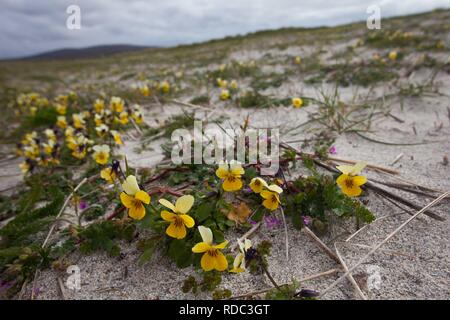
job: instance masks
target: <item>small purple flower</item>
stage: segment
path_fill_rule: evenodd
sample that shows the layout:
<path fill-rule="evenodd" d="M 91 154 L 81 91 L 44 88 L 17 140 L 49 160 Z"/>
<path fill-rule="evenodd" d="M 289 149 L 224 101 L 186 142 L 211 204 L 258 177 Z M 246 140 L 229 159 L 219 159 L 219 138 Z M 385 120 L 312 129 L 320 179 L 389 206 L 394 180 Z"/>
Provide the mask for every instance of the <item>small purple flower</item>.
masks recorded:
<path fill-rule="evenodd" d="M 304 225 L 309 226 L 311 224 L 312 220 L 313 219 L 309 216 L 303 216 L 302 219 L 303 217 L 303 221 Z"/>
<path fill-rule="evenodd" d="M 265 215 L 264 220 L 266 224 L 266 227 L 269 229 L 273 229 L 281 225 L 281 221 L 275 217 L 271 216 L 266 216 Z"/>
<path fill-rule="evenodd" d="M 248 220 L 251 225 L 253 225 L 257 224 L 257 222 L 251 219 Z"/>
<path fill-rule="evenodd" d="M 87 208 L 88 204 L 85 200 L 81 200 L 79 204 L 79 209 L 81 210 L 85 210 Z"/>
<path fill-rule="evenodd" d="M 337 150 L 335 146 L 331 146 L 328 151 L 329 153 L 333 155 L 337 154 Z"/>
<path fill-rule="evenodd" d="M 247 188 L 243 188 L 243 192 L 248 193 L 252 193 L 253 192 L 251 188 L 249 187 L 245 187 Z"/>

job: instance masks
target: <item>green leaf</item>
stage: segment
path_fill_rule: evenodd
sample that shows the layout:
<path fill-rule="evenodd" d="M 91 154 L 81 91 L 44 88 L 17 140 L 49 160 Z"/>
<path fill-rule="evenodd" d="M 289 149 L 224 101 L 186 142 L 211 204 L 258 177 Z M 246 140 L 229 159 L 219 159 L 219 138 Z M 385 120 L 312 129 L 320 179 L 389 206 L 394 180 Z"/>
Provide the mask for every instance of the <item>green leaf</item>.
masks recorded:
<path fill-rule="evenodd" d="M 265 211 L 263 207 L 261 205 L 260 208 L 259 206 L 251 217 L 251 220 L 258 222 L 262 220 L 265 214 Z"/>
<path fill-rule="evenodd" d="M 304 155 L 303 154 L 302 159 L 304 164 L 307 169 L 315 176 L 317 175 L 317 172 L 315 167 L 314 162 L 310 156 Z"/>
<path fill-rule="evenodd" d="M 187 246 L 184 240 L 173 240 L 169 246 L 168 254 L 175 262 L 177 266 L 177 267 L 182 268 L 189 266 L 192 262 L 192 253 L 191 248 Z"/>
<path fill-rule="evenodd" d="M 153 255 L 154 251 L 155 251 L 156 245 L 153 246 L 145 250 L 139 258 L 138 263 L 139 266 L 142 266 L 150 260 Z"/>
<path fill-rule="evenodd" d="M 256 177 L 257 177 L 257 172 L 255 168 L 254 167 L 250 167 L 245 170 L 245 175 L 243 176 L 247 179 L 245 180 L 250 180 Z"/>
<path fill-rule="evenodd" d="M 208 218 L 212 216 L 212 212 L 215 206 L 215 203 L 211 202 L 205 202 L 201 204 L 200 204 L 195 212 L 199 223 L 203 222 L 204 221 Z"/>
<path fill-rule="evenodd" d="M 141 266 L 143 265 L 150 260 L 153 255 L 153 254 L 156 249 L 157 245 L 161 239 L 161 237 L 160 236 L 156 236 L 151 238 L 143 240 L 138 243 L 138 249 L 143 252 L 140 257 L 138 261 L 138 265 Z"/>

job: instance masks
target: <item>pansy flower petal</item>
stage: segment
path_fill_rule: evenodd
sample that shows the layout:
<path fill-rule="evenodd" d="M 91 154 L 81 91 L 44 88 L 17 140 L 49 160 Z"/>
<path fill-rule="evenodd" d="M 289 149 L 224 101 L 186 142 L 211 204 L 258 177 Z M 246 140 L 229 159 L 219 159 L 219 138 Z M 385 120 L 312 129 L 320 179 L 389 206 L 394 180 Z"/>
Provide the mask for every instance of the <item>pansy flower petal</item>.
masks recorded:
<path fill-rule="evenodd" d="M 190 195 L 184 195 L 177 199 L 175 206 L 177 214 L 178 213 L 186 214 L 192 207 L 194 203 L 194 197 Z"/>
<path fill-rule="evenodd" d="M 202 238 L 203 242 L 204 242 L 210 245 L 213 243 L 213 235 L 211 229 L 203 226 L 199 226 L 198 229 L 199 232 Z"/>
<path fill-rule="evenodd" d="M 171 202 L 167 200 L 162 198 L 163 199 L 159 199 L 159 203 L 167 208 L 171 209 L 174 213 L 176 211 L 175 207 Z"/>
<path fill-rule="evenodd" d="M 135 198 L 146 204 L 149 204 L 151 199 L 148 193 L 142 190 L 140 190 L 135 194 Z"/>
<path fill-rule="evenodd" d="M 120 198 L 123 205 L 127 208 L 131 208 L 133 205 L 135 200 L 134 197 L 128 195 L 124 192 L 123 191 L 120 195 Z"/>
<path fill-rule="evenodd" d="M 243 175 L 245 172 L 241 164 L 241 163 L 238 162 L 234 160 L 233 159 L 230 163 L 230 172 L 234 175 Z"/>
<path fill-rule="evenodd" d="M 219 167 L 216 171 L 216 176 L 220 178 L 221 179 L 225 179 L 227 176 L 229 172 L 228 170 L 228 166 L 226 165 L 219 165 Z"/>
<path fill-rule="evenodd" d="M 239 190 L 242 188 L 243 184 L 240 178 L 228 179 L 228 178 L 224 180 L 222 185 L 224 190 L 227 192 L 230 192 Z"/>
<path fill-rule="evenodd" d="M 171 237 L 178 239 L 182 239 L 185 238 L 186 234 L 186 229 L 184 225 L 185 224 L 177 225 L 175 223 L 171 223 L 166 230 L 166 234 L 170 236 Z"/>
<path fill-rule="evenodd" d="M 260 194 L 262 198 L 267 199 L 268 199 L 272 196 L 272 192 L 267 190 L 263 190 Z"/>
<path fill-rule="evenodd" d="M 355 176 L 354 178 L 353 176 L 353 181 L 355 185 L 360 186 L 366 183 L 367 182 L 367 178 L 364 176 Z"/>
<path fill-rule="evenodd" d="M 353 170 L 353 166 L 347 165 L 338 165 L 340 166 L 336 166 L 336 167 L 341 173 L 349 175 L 352 170 Z"/>
<path fill-rule="evenodd" d="M 165 210 L 164 209 L 161 213 L 161 215 L 162 219 L 169 222 L 173 222 L 176 218 L 176 214 Z"/>
<path fill-rule="evenodd" d="M 223 271 L 227 269 L 228 267 L 228 262 L 225 256 L 222 252 L 218 251 L 216 256 L 214 258 L 215 269 L 219 271 Z"/>
<path fill-rule="evenodd" d="M 215 257 L 213 257 L 207 253 L 204 253 L 201 259 L 201 266 L 204 271 L 210 271 L 214 269 L 216 263 L 215 262 Z"/>
<path fill-rule="evenodd" d="M 220 250 L 225 248 L 229 242 L 226 240 L 225 241 L 219 244 L 214 246 L 214 248 L 219 249 L 220 249 Z"/>
<path fill-rule="evenodd" d="M 283 189 L 277 185 L 273 184 L 267 187 L 267 189 L 269 189 L 271 191 L 275 192 L 279 194 L 283 192 Z"/>
<path fill-rule="evenodd" d="M 197 253 L 201 253 L 205 252 L 211 248 L 212 247 L 208 244 L 204 242 L 199 242 L 201 243 L 197 243 L 192 249 L 192 252 Z"/>
<path fill-rule="evenodd" d="M 145 207 L 141 204 L 143 203 L 138 202 L 138 204 L 136 204 L 130 208 L 129 209 L 128 213 L 130 217 L 136 220 L 140 220 L 145 216 L 146 210 L 145 212 Z"/>
<path fill-rule="evenodd" d="M 352 176 L 359 174 L 367 165 L 367 163 L 365 162 L 357 162 L 353 167 L 350 173 L 350 175 L 354 175 Z"/>
<path fill-rule="evenodd" d="M 134 196 L 140 189 L 137 182 L 136 177 L 132 175 L 129 175 L 126 180 L 122 185 L 123 190 L 129 195 L 133 195 Z"/>
<path fill-rule="evenodd" d="M 195 222 L 193 218 L 188 215 L 184 214 L 182 214 L 178 217 L 182 219 L 185 226 L 189 228 L 192 228 L 195 224 Z"/>

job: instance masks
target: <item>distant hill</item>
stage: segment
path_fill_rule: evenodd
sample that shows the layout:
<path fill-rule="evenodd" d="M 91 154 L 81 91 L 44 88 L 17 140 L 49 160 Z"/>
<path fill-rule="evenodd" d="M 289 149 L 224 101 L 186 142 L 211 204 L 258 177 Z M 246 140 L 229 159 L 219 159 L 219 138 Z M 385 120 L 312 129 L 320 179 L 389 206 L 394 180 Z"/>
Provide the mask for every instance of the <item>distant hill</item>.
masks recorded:
<path fill-rule="evenodd" d="M 50 51 L 26 57 L 20 59 L 31 60 L 42 60 L 65 59 L 93 58 L 121 53 L 128 52 L 136 51 L 151 48 L 153 47 L 130 45 L 100 45 L 96 46 L 81 48 L 67 48 Z"/>

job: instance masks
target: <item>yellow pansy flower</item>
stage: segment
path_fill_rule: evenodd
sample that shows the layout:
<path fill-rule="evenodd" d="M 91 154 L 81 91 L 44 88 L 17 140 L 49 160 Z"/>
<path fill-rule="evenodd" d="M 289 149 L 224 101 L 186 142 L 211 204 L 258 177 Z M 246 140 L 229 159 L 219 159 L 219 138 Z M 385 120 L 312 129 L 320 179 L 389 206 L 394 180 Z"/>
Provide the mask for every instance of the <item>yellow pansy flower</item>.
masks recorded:
<path fill-rule="evenodd" d="M 123 112 L 124 108 L 124 101 L 119 97 L 111 97 L 110 104 L 110 109 L 115 112 L 118 113 L 119 113 Z"/>
<path fill-rule="evenodd" d="M 226 80 L 220 79 L 222 78 L 217 78 L 217 85 L 221 88 L 226 89 L 228 86 L 228 81 Z"/>
<path fill-rule="evenodd" d="M 268 185 L 266 181 L 261 178 L 253 178 L 250 183 L 250 185 L 249 185 L 253 192 L 257 193 L 261 193 L 263 190 L 263 189 L 268 187 Z"/>
<path fill-rule="evenodd" d="M 121 136 L 119 132 L 115 130 L 111 130 L 110 132 L 115 142 L 115 144 L 119 145 L 123 145 L 122 144 Z"/>
<path fill-rule="evenodd" d="M 59 116 L 58 115 L 56 124 L 59 128 L 63 129 L 67 127 L 67 121 L 65 116 Z"/>
<path fill-rule="evenodd" d="M 137 124 L 141 124 L 143 121 L 143 116 L 141 112 L 139 111 L 134 111 L 132 115 L 132 117 L 135 121 Z"/>
<path fill-rule="evenodd" d="M 19 166 L 21 170 L 22 173 L 25 174 L 28 172 L 29 172 L 30 168 L 30 164 L 26 161 L 21 163 L 20 162 Z"/>
<path fill-rule="evenodd" d="M 66 141 L 67 147 L 71 150 L 75 150 L 75 149 L 78 145 L 77 141 L 76 140 L 73 136 L 67 136 Z"/>
<path fill-rule="evenodd" d="M 95 145 L 93 148 L 94 152 L 92 156 L 97 163 L 103 165 L 107 163 L 109 158 L 110 149 L 108 145 Z"/>
<path fill-rule="evenodd" d="M 31 144 L 33 145 L 27 146 L 24 149 L 24 153 L 25 157 L 26 157 L 33 160 L 36 159 L 39 154 L 39 149 L 37 145 L 35 144 Z"/>
<path fill-rule="evenodd" d="M 101 113 L 104 109 L 104 101 L 100 99 L 96 99 L 94 103 L 94 109 L 96 113 Z"/>
<path fill-rule="evenodd" d="M 95 129 L 97 133 L 98 136 L 103 137 L 109 130 L 108 126 L 104 125 L 106 124 L 102 124 L 98 126 Z"/>
<path fill-rule="evenodd" d="M 103 124 L 103 116 L 100 114 L 96 113 L 94 117 L 94 121 L 96 126 L 99 126 Z"/>
<path fill-rule="evenodd" d="M 141 108 L 138 104 L 135 104 L 133 107 L 132 117 L 135 121 L 137 124 L 141 124 L 143 121 L 143 117 L 142 113 Z"/>
<path fill-rule="evenodd" d="M 87 153 L 86 150 L 86 146 L 84 145 L 75 145 L 75 148 L 73 149 L 72 156 L 80 160 L 85 158 Z"/>
<path fill-rule="evenodd" d="M 170 209 L 172 212 L 165 210 L 161 211 L 161 217 L 166 221 L 171 223 L 166 230 L 166 234 L 171 237 L 178 239 L 183 239 L 186 235 L 186 228 L 192 228 L 195 224 L 194 219 L 187 214 L 192 207 L 194 202 L 194 197 L 190 195 L 184 195 L 177 199 L 175 205 L 165 199 L 160 199 L 159 202 L 162 205 Z"/>
<path fill-rule="evenodd" d="M 359 162 L 353 166 L 345 165 L 341 165 L 336 167 L 342 174 L 337 178 L 336 182 L 341 189 L 344 194 L 350 197 L 354 197 L 359 196 L 362 192 L 361 186 L 367 182 L 367 177 L 357 175 L 364 169 L 367 164 L 364 162 Z"/>
<path fill-rule="evenodd" d="M 276 210 L 281 202 L 279 196 L 283 191 L 278 185 L 273 184 L 269 186 L 268 185 L 267 190 L 262 190 L 260 194 L 263 199 L 265 199 L 262 204 L 266 208 L 273 211 Z"/>
<path fill-rule="evenodd" d="M 59 103 L 59 104 L 66 105 L 67 105 L 68 101 L 68 95 L 58 95 L 55 99 L 55 101 Z"/>
<path fill-rule="evenodd" d="M 239 238 L 238 240 L 238 244 L 240 252 L 239 252 L 235 258 L 233 264 L 233 268 L 229 271 L 235 273 L 240 273 L 245 271 L 246 269 L 246 263 L 245 259 L 246 251 L 250 249 L 252 247 L 252 243 L 249 239 L 245 239 L 243 244 Z"/>
<path fill-rule="evenodd" d="M 105 180 L 110 183 L 114 183 L 113 182 L 116 178 L 116 174 L 113 169 L 112 167 L 108 167 L 101 170 L 100 174 L 101 178 Z"/>
<path fill-rule="evenodd" d="M 164 81 L 160 84 L 160 88 L 163 93 L 168 93 L 170 90 L 170 83 L 168 81 Z"/>
<path fill-rule="evenodd" d="M 48 159 L 44 157 L 45 158 L 37 158 L 36 160 L 39 166 L 43 167 L 47 167 L 49 163 L 49 160 Z"/>
<path fill-rule="evenodd" d="M 34 131 L 33 132 L 25 134 L 24 139 L 20 142 L 24 145 L 28 145 L 32 143 L 35 143 L 35 139 L 37 138 L 37 133 L 38 132 Z"/>
<path fill-rule="evenodd" d="M 139 87 L 139 90 L 142 95 L 146 97 L 150 96 L 150 91 L 149 87 L 145 84 Z"/>
<path fill-rule="evenodd" d="M 227 100 L 231 97 L 230 96 L 229 90 L 223 89 L 222 91 L 221 89 L 220 99 L 223 100 Z"/>
<path fill-rule="evenodd" d="M 236 80 L 232 80 L 230 84 L 230 88 L 234 90 L 237 90 L 238 88 L 238 84 Z"/>
<path fill-rule="evenodd" d="M 66 109 L 67 109 L 66 105 L 61 104 L 57 103 L 55 106 L 55 108 L 58 114 L 63 115 L 67 114 L 66 113 Z"/>
<path fill-rule="evenodd" d="M 33 116 L 35 116 L 37 112 L 38 108 L 37 110 L 37 107 L 33 106 L 31 107 L 30 108 L 30 114 Z"/>
<path fill-rule="evenodd" d="M 82 112 L 82 114 L 81 112 L 83 119 L 87 119 L 91 117 L 91 115 L 90 111 L 86 110 Z"/>
<path fill-rule="evenodd" d="M 47 98 L 44 97 L 44 98 L 39 99 L 38 104 L 37 102 L 38 106 L 42 107 L 46 107 L 49 106 L 49 102 Z"/>
<path fill-rule="evenodd" d="M 297 97 L 296 97 L 292 99 L 292 105 L 296 108 L 300 108 L 303 104 L 303 100 L 301 98 Z"/>
<path fill-rule="evenodd" d="M 296 59 L 294 60 L 295 64 L 300 65 L 301 63 L 301 57 L 298 56 L 294 58 Z"/>
<path fill-rule="evenodd" d="M 222 186 L 224 190 L 228 192 L 232 191 L 236 191 L 241 189 L 243 184 L 241 178 L 241 177 L 245 172 L 240 163 L 234 160 L 232 160 L 229 164 L 225 162 L 221 162 L 218 169 L 216 171 L 216 176 L 223 180 Z"/>
<path fill-rule="evenodd" d="M 42 145 L 44 148 L 44 152 L 49 155 L 52 154 L 52 153 L 54 149 L 55 144 L 54 140 L 50 140 L 46 143 L 43 143 Z"/>
<path fill-rule="evenodd" d="M 66 137 L 70 137 L 73 136 L 75 131 L 73 127 L 69 126 L 65 129 L 64 135 L 65 134 Z"/>
<path fill-rule="evenodd" d="M 57 139 L 56 136 L 55 132 L 51 129 L 46 129 L 44 132 L 44 133 L 49 140 L 53 140 L 55 143 Z"/>
<path fill-rule="evenodd" d="M 38 100 L 39 96 L 39 94 L 34 92 L 30 92 L 32 93 L 29 93 L 28 98 L 29 98 L 29 102 L 27 103 L 32 103 Z"/>
<path fill-rule="evenodd" d="M 117 121 L 124 125 L 128 123 L 128 121 L 129 123 L 128 112 L 124 111 L 119 114 L 119 119 L 118 117 Z"/>
<path fill-rule="evenodd" d="M 397 51 L 391 51 L 388 56 L 390 60 L 394 61 L 396 60 L 398 55 Z"/>
<path fill-rule="evenodd" d="M 199 226 L 198 229 L 202 238 L 203 242 L 198 243 L 191 249 L 195 253 L 204 253 L 201 259 L 201 266 L 204 271 L 210 271 L 214 269 L 218 271 L 222 271 L 226 270 L 228 266 L 228 262 L 225 256 L 220 250 L 224 249 L 227 245 L 229 241 L 225 241 L 218 245 L 213 245 L 213 235 L 211 229 L 203 226 Z"/>
<path fill-rule="evenodd" d="M 151 199 L 148 193 L 140 189 L 137 183 L 136 176 L 130 175 L 122 185 L 124 192 L 120 193 L 120 198 L 122 203 L 128 210 L 128 215 L 132 218 L 137 220 L 141 220 L 145 215 L 145 208 L 143 204 L 150 204 Z"/>
<path fill-rule="evenodd" d="M 85 121 L 83 117 L 83 115 L 79 114 L 72 114 L 73 124 L 76 129 L 83 129 L 85 126 Z"/>
<path fill-rule="evenodd" d="M 84 134 L 79 133 L 76 137 L 72 136 L 67 136 L 66 141 L 67 145 L 69 149 L 74 150 L 78 148 L 82 147 L 85 149 L 86 144 L 92 142 L 82 135 Z"/>

